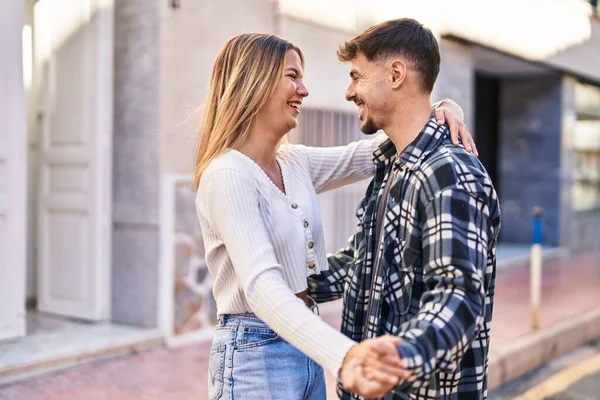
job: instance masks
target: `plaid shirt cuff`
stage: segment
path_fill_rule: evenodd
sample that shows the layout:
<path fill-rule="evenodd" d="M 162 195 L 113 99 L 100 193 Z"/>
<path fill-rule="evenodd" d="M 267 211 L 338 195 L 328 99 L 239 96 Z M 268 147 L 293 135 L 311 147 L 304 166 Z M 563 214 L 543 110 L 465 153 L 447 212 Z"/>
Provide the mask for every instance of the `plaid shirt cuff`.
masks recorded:
<path fill-rule="evenodd" d="M 405 381 L 400 384 L 399 389 L 404 390 L 418 386 L 421 381 L 425 380 L 423 376 L 424 375 L 423 366 L 423 359 L 417 350 L 415 345 L 406 341 L 402 341 L 398 346 L 399 355 L 404 364 L 406 370 L 410 373 L 410 377 Z"/>

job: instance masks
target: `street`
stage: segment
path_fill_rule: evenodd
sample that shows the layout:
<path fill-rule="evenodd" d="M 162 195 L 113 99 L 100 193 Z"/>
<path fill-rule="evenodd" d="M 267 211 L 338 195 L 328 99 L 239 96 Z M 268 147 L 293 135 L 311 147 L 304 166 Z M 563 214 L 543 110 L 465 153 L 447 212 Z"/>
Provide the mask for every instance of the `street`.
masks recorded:
<path fill-rule="evenodd" d="M 583 346 L 555 360 L 548 364 L 504 385 L 490 393 L 489 400 L 506 400 L 510 399 L 521 400 L 537 400 L 541 399 L 554 400 L 593 400 L 600 399 L 600 341 L 595 343 Z"/>
<path fill-rule="evenodd" d="M 206 377 L 201 365 L 208 349 L 200 345 L 169 350 L 162 348 L 153 350 L 131 357 L 94 362 L 84 366 L 53 374 L 49 374 L 0 389 L 0 400 L 46 400 L 50 399 L 63 400 L 125 400 L 146 399 L 175 400 L 204 398 Z M 557 400 L 593 400 L 600 399 L 600 341 L 579 348 L 491 392 L 489 396 L 489 400 L 538 400 L 542 399 Z M 330 381 L 328 399 L 336 399 Z M 177 364 L 169 363 L 176 358 Z"/>

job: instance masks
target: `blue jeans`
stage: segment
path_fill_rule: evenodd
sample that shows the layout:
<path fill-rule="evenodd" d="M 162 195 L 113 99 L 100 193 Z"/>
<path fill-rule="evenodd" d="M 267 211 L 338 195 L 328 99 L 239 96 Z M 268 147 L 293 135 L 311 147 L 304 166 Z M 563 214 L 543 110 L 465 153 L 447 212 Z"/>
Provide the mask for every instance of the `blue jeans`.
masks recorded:
<path fill-rule="evenodd" d="M 321 367 L 279 336 L 255 315 L 249 313 L 220 316 L 215 332 L 210 354 L 208 383 L 210 400 L 224 399 L 231 400 L 326 400 L 326 394 L 324 374 Z"/>

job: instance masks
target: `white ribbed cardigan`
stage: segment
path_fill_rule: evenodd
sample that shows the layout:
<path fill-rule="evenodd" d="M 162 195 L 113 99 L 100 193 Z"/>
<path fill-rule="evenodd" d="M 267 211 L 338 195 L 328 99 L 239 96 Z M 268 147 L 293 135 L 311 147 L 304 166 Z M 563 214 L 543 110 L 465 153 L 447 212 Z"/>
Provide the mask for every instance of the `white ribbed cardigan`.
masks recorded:
<path fill-rule="evenodd" d="M 372 154 L 385 135 L 372 139 L 363 140 L 339 147 L 319 148 L 291 144 L 283 147 L 276 156 L 282 171 L 286 194 L 282 193 L 255 162 L 240 152 L 230 149 L 212 161 L 201 177 L 196 200 L 197 211 L 205 244 L 207 266 L 214 280 L 214 294 L 219 314 L 253 312 L 287 341 L 336 376 L 346 353 L 355 343 L 312 313 L 294 293 L 307 289 L 307 276 L 328 269 L 320 210 L 317 199 L 318 193 L 371 177 L 375 171 Z"/>

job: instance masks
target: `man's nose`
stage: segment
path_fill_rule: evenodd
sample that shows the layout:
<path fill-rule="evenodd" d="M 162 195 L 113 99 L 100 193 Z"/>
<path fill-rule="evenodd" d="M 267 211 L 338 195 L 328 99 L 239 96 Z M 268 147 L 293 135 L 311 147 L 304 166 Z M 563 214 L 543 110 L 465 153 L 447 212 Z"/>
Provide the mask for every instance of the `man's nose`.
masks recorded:
<path fill-rule="evenodd" d="M 354 101 L 355 94 L 355 90 L 353 89 L 352 85 L 349 85 L 345 94 L 345 99 L 348 101 Z"/>

